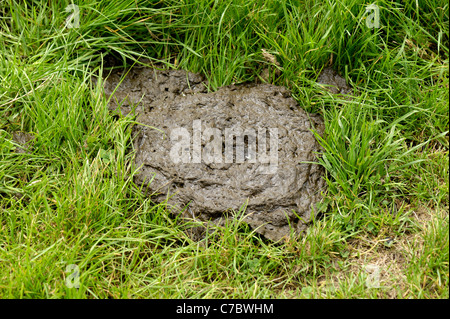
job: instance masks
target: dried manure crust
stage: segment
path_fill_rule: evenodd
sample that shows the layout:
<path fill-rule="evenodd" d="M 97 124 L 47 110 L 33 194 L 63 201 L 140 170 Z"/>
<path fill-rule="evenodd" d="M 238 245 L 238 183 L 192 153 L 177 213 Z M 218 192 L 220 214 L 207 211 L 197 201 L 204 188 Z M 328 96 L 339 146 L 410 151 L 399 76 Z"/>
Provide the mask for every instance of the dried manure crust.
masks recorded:
<path fill-rule="evenodd" d="M 310 220 L 324 186 L 323 171 L 319 165 L 308 163 L 316 161 L 316 154 L 320 149 L 311 129 L 323 134 L 323 121 L 319 116 L 308 114 L 298 106 L 287 89 L 267 84 L 246 84 L 223 87 L 214 92 L 208 93 L 202 77 L 198 75 L 179 70 L 163 71 L 147 68 L 133 68 L 118 88 L 109 107 L 125 114 L 136 104 L 137 120 L 141 125 L 134 126 L 135 165 L 140 168 L 134 180 L 138 184 L 147 183 L 153 200 L 158 202 L 167 199 L 174 213 L 180 213 L 186 218 L 193 218 L 221 225 L 233 215 L 225 213 L 231 209 L 237 212 L 243 204 L 247 203 L 245 222 L 259 233 L 272 240 L 276 241 L 289 234 L 291 226 L 297 233 L 302 232 Z M 111 95 L 119 82 L 122 73 L 114 73 L 105 81 L 105 94 Z M 238 138 L 231 135 L 239 131 L 245 144 L 243 156 L 239 156 Z M 201 237 L 201 231 L 196 237 Z"/>

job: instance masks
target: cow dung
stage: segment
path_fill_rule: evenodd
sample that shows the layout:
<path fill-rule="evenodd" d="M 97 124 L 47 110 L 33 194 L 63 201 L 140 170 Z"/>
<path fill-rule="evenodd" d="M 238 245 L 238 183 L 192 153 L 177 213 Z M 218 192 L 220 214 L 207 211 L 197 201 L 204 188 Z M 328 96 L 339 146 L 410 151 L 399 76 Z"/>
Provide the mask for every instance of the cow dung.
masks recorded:
<path fill-rule="evenodd" d="M 108 107 L 125 115 L 134 110 L 138 124 L 133 129 L 136 169 L 135 182 L 139 185 L 144 184 L 155 202 L 167 201 L 172 212 L 186 218 L 222 225 L 246 204 L 243 220 L 258 233 L 276 242 L 291 233 L 291 229 L 298 234 L 304 231 L 313 214 L 317 214 L 317 206 L 324 186 L 323 169 L 316 162 L 316 153 L 321 150 L 311 130 L 323 134 L 323 120 L 317 115 L 309 114 L 299 107 L 286 88 L 267 84 L 242 84 L 223 87 L 214 92 L 208 92 L 203 76 L 180 70 L 160 70 L 144 67 L 135 67 L 129 70 L 113 71 L 104 82 L 106 96 L 114 94 Z M 193 237 L 201 239 L 201 231 Z"/>

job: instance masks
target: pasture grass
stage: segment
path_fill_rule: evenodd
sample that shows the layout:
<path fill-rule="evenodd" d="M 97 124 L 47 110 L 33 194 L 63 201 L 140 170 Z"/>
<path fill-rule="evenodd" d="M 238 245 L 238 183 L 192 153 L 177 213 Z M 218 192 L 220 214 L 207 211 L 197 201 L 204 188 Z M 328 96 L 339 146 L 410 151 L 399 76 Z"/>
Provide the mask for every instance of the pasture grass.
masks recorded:
<path fill-rule="evenodd" d="M 435 0 L 401 2 L 377 1 L 380 12 L 380 29 L 366 26 L 366 3 L 354 0 L 329 1 L 242 1 L 137 1 L 133 0 L 73 2 L 80 7 L 79 28 L 66 28 L 68 1 L 0 0 L 0 298 L 448 298 L 449 266 L 448 214 L 449 210 L 449 116 L 449 34 L 448 1 Z M 170 217 L 165 203 L 153 203 L 132 180 L 134 175 L 131 130 L 136 123 L 132 117 L 112 117 L 99 85 L 91 84 L 91 76 L 100 74 L 111 59 L 127 67 L 143 56 L 168 68 L 184 69 L 205 75 L 212 90 L 234 83 L 257 81 L 287 86 L 302 109 L 323 114 L 326 134 L 317 137 L 324 150 L 318 161 L 326 170 L 327 191 L 323 195 L 321 212 L 302 238 L 290 237 L 280 243 L 268 242 L 242 223 L 245 208 L 225 227 L 217 227 L 202 242 L 194 242 L 182 231 L 187 227 Z M 322 68 L 331 65 L 352 84 L 355 97 L 351 101 L 321 89 L 315 82 Z M 13 139 L 14 132 L 25 132 L 33 137 L 29 152 L 17 152 L 19 146 Z M 72 264 L 79 268 L 80 289 L 65 285 L 73 271 Z M 276 64 L 265 59 L 262 48 L 276 57 Z M 260 75 L 264 69 L 270 70 L 268 79 Z"/>

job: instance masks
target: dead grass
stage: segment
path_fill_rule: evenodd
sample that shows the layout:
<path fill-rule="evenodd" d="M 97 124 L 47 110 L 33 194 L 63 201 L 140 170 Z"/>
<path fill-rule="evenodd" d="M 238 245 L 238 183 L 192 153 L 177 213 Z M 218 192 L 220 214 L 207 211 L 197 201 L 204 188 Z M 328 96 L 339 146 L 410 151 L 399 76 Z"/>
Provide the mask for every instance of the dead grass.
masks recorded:
<path fill-rule="evenodd" d="M 426 243 L 424 239 L 431 232 L 435 231 L 435 219 L 444 219 L 448 214 L 448 208 L 444 211 L 438 211 L 422 206 L 410 210 L 413 222 L 417 223 L 418 231 L 406 232 L 401 236 L 387 238 L 383 235 L 371 238 L 367 236 L 362 236 L 349 240 L 347 244 L 348 257 L 332 263 L 335 265 L 327 271 L 325 275 L 318 277 L 317 282 L 310 284 L 314 288 L 315 297 L 330 298 L 351 298 L 360 289 L 370 289 L 374 291 L 369 294 L 375 298 L 403 299 L 416 297 L 412 284 L 408 279 L 407 273 L 413 259 L 419 257 L 418 254 L 426 250 Z M 309 297 L 308 295 L 302 294 L 297 290 L 291 290 L 284 293 L 287 298 Z M 423 278 L 424 283 L 428 278 Z"/>

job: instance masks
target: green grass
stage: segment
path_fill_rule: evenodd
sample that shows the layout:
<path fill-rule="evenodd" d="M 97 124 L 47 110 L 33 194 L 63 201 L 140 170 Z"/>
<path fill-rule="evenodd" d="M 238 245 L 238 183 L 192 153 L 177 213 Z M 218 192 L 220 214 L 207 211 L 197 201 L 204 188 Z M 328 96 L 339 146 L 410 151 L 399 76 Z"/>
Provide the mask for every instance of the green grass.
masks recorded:
<path fill-rule="evenodd" d="M 448 298 L 449 266 L 448 216 L 449 206 L 449 92 L 449 2 L 425 0 L 406 2 L 378 1 L 381 28 L 368 29 L 365 22 L 365 3 L 353 0 L 333 1 L 134 1 L 80 1 L 80 28 L 65 29 L 67 1 L 38 1 L 0 0 L 0 298 Z M 261 71 L 270 66 L 270 83 L 288 86 L 302 109 L 323 114 L 326 134 L 317 137 L 324 150 L 319 160 L 326 170 L 327 191 L 323 194 L 322 213 L 301 239 L 289 238 L 277 245 L 259 237 L 238 218 L 225 227 L 213 229 L 203 242 L 194 242 L 183 233 L 187 226 L 170 217 L 164 203 L 152 203 L 133 182 L 134 172 L 131 133 L 134 119 L 112 116 L 99 86 L 92 85 L 90 76 L 100 74 L 110 56 L 127 66 L 141 56 L 166 66 L 202 73 L 208 78 L 211 90 L 233 83 L 259 80 Z M 315 82 L 320 70 L 330 63 L 353 85 L 356 96 L 351 102 L 322 90 Z M 12 134 L 18 130 L 34 135 L 30 153 L 17 153 Z M 80 289 L 66 287 L 67 265 L 76 264 L 80 270 Z M 379 288 L 368 288 L 366 265 L 376 265 L 380 268 Z M 279 68 L 264 59 L 262 48 L 276 56 Z M 245 211 L 235 212 L 241 218 Z"/>

